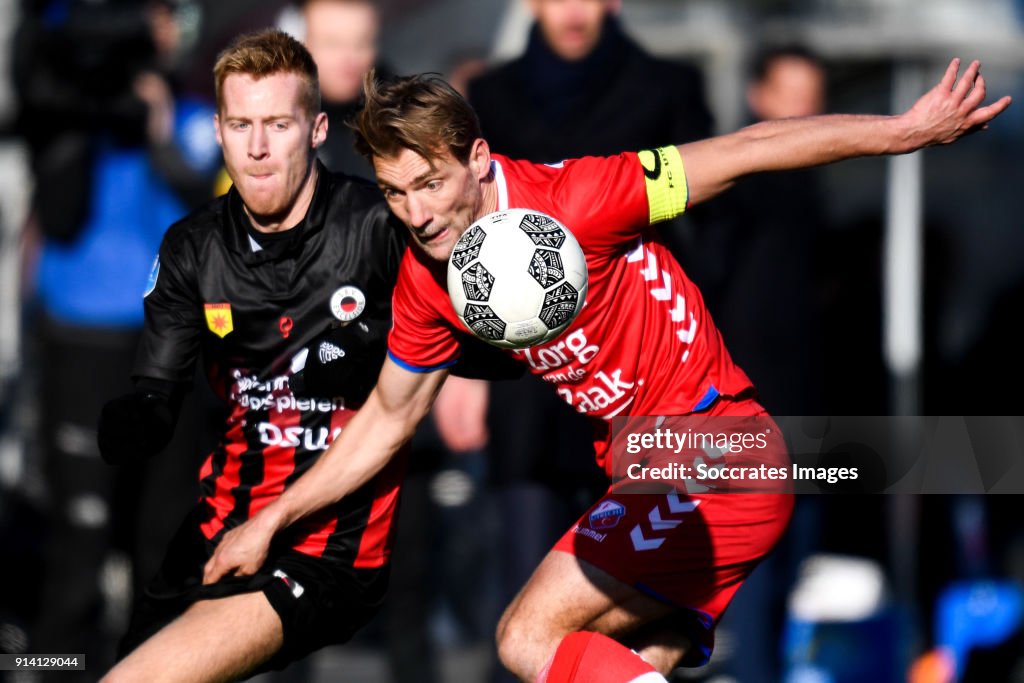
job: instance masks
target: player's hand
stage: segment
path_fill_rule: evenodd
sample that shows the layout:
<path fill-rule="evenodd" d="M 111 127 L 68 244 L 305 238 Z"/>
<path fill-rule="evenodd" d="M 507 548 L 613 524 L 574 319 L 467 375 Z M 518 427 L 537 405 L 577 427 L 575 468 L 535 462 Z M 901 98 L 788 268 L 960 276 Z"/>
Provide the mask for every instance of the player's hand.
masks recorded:
<path fill-rule="evenodd" d="M 111 400 L 103 406 L 99 420 L 97 439 L 101 456 L 109 465 L 122 465 L 150 457 L 164 449 L 174 434 L 175 414 L 166 397 L 142 392 L 135 392 Z"/>
<path fill-rule="evenodd" d="M 480 380 L 448 377 L 433 405 L 433 416 L 439 435 L 447 448 L 456 454 L 481 449 L 487 444 L 488 438 L 486 419 L 489 400 L 489 391 L 487 382 Z"/>
<path fill-rule="evenodd" d="M 974 60 L 958 80 L 961 63 L 958 57 L 952 60 L 940 82 L 914 104 L 912 108 L 902 115 L 908 133 L 911 149 L 952 143 L 966 134 L 985 128 L 989 122 L 1004 111 L 1012 103 L 1009 95 L 989 105 L 982 106 L 986 96 L 986 83 L 980 72 L 981 62 Z"/>
<path fill-rule="evenodd" d="M 260 515 L 256 516 L 226 533 L 204 567 L 203 584 L 212 584 L 226 576 L 239 575 L 252 575 L 262 566 L 268 555 L 270 544 L 276 529 L 273 525 L 267 525 Z"/>

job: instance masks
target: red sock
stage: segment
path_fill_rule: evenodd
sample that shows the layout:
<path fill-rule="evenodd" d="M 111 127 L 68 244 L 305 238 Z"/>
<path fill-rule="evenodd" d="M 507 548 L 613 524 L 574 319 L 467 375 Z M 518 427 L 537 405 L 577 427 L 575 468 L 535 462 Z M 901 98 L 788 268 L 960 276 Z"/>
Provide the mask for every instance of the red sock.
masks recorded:
<path fill-rule="evenodd" d="M 536 683 L 665 683 L 665 679 L 649 664 L 633 651 L 601 633 L 580 631 L 571 633 L 563 638 L 554 655 L 536 679 Z"/>

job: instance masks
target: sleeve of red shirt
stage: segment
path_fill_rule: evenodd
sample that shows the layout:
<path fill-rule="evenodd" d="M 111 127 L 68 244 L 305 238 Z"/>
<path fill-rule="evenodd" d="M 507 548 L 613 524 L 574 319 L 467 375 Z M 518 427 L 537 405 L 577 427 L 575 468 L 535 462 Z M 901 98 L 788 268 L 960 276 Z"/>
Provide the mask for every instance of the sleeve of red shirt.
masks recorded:
<path fill-rule="evenodd" d="M 642 233 L 650 225 L 647 195 L 645 189 L 644 170 L 636 153 L 630 152 L 608 157 L 586 157 L 566 161 L 554 176 L 553 196 L 561 214 L 571 218 L 572 224 L 568 226 L 581 242 L 592 248 L 617 249 Z"/>
<path fill-rule="evenodd" d="M 412 372 L 429 372 L 449 367 L 457 361 L 460 347 L 449 322 L 436 306 L 448 304 L 448 294 L 430 275 L 429 271 L 415 257 L 413 251 L 417 247 L 410 247 L 404 255 L 393 297 L 393 314 L 394 322 L 388 338 L 388 354 L 392 361 Z"/>

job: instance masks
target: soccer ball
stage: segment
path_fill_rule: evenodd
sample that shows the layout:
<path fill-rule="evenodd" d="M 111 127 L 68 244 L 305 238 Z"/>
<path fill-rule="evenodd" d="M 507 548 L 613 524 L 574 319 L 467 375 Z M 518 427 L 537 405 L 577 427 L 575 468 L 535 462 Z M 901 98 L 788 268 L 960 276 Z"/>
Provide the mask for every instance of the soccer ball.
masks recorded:
<path fill-rule="evenodd" d="M 503 348 L 525 348 L 553 340 L 573 321 L 583 306 L 588 286 L 588 274 L 584 254 L 573 234 L 554 218 L 533 210 L 511 209 L 486 215 L 471 225 L 458 241 L 448 261 L 447 286 L 454 309 L 461 321 L 480 339 Z"/>

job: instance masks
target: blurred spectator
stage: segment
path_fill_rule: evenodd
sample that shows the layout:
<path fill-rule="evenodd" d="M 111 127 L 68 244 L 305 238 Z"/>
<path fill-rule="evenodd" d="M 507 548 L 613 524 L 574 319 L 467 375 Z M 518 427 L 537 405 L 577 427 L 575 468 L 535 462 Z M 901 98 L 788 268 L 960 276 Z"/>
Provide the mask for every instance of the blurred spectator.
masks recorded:
<path fill-rule="evenodd" d="M 5 179 L 0 188 L 0 401 L 7 397 L 19 365 L 20 325 L 18 247 L 20 235 L 28 209 L 29 180 L 25 148 L 14 134 L 17 105 L 11 73 L 10 62 L 17 24 L 17 4 L 10 0 L 0 0 L 0 175 Z M 0 432 L 5 419 L 0 411 Z"/>
<path fill-rule="evenodd" d="M 21 2 L 17 0 L 0 0 L 0 178 L 4 179 L 0 186 L 0 541 L 5 561 L 0 569 L 0 653 L 21 654 L 27 646 L 27 624 L 36 611 L 36 581 L 41 565 L 40 537 L 39 478 L 37 471 L 29 472 L 25 456 L 32 415 L 29 398 L 32 394 L 31 383 L 22 371 L 23 363 L 20 249 L 31 189 L 27 151 L 16 130 L 17 101 L 11 65 Z"/>
<path fill-rule="evenodd" d="M 532 0 L 529 4 L 536 18 L 524 55 L 470 82 L 469 95 L 493 147 L 518 158 L 548 162 L 589 154 L 610 154 L 662 144 L 667 139 L 691 141 L 711 134 L 711 116 L 705 103 L 702 77 L 695 69 L 651 57 L 623 31 L 617 16 L 621 0 Z"/>
<path fill-rule="evenodd" d="M 449 58 L 446 79 L 452 87 L 464 97 L 468 97 L 470 82 L 487 72 L 490 67 L 489 61 L 480 50 L 471 49 L 454 53 Z"/>
<path fill-rule="evenodd" d="M 726 218 L 701 237 L 702 286 L 707 303 L 737 364 L 749 374 L 766 409 L 777 415 L 819 415 L 822 393 L 822 334 L 817 309 L 819 242 L 826 225 L 819 175 L 814 169 L 793 172 L 764 174 L 742 180 L 727 196 Z M 765 50 L 756 56 L 746 95 L 752 122 L 822 114 L 825 110 L 826 78 L 821 60 L 802 47 L 789 46 Z"/>
<path fill-rule="evenodd" d="M 798 46 L 767 49 L 758 56 L 755 63 L 751 81 L 747 89 L 747 101 L 754 118 L 759 121 L 819 115 L 825 112 L 826 79 L 824 67 L 819 58 L 808 50 Z"/>
<path fill-rule="evenodd" d="M 18 57 L 18 80 L 23 101 L 22 130 L 30 146 L 36 183 L 32 217 L 42 239 L 36 269 L 41 403 L 40 440 L 51 511 L 41 609 L 29 651 L 86 653 L 90 670 L 102 670 L 111 661 L 116 613 L 104 599 L 103 583 L 115 575 L 105 571 L 116 543 L 130 554 L 134 583 L 139 586 L 157 566 L 178 514 L 188 505 L 193 464 L 188 452 L 166 460 L 169 470 L 157 472 L 144 467 L 116 472 L 99 460 L 95 427 L 104 399 L 129 389 L 128 378 L 143 315 L 142 298 L 164 229 L 209 195 L 219 155 L 212 128 L 212 108 L 204 103 L 174 96 L 170 73 L 180 34 L 175 28 L 174 0 L 155 0 L 144 4 L 120 2 L 44 2 L 23 18 Z"/>
<path fill-rule="evenodd" d="M 346 125 L 361 108 L 363 76 L 374 66 L 380 75 L 387 77 L 387 69 L 377 64 L 379 21 L 377 6 L 375 0 L 306 0 L 301 4 L 305 28 L 305 44 L 316 61 L 319 72 L 323 110 L 328 116 L 330 131 L 326 143 L 319 149 L 319 157 L 330 170 L 373 179 L 373 170 L 368 161 L 354 151 L 352 134 Z"/>
<path fill-rule="evenodd" d="M 293 5 L 293 0 L 192 0 L 194 5 L 188 15 L 188 21 L 199 25 L 191 27 L 195 36 L 195 44 L 182 68 L 183 91 L 198 94 L 210 102 L 215 99 L 214 85 L 210 75 L 219 52 L 240 34 L 257 31 L 277 24 L 282 12 Z"/>
<path fill-rule="evenodd" d="M 469 82 L 469 94 L 490 145 L 511 157 L 538 162 L 555 162 L 568 157 L 603 155 L 704 138 L 711 134 L 711 117 L 704 100 L 703 83 L 696 69 L 652 58 L 624 32 L 618 20 L 619 0 L 533 0 L 529 3 L 536 20 L 524 55 Z M 560 535 L 606 487 L 606 480 L 593 462 L 592 431 L 586 420 L 558 398 L 538 377 L 528 377 L 518 381 L 492 384 L 488 426 L 491 481 L 496 488 L 499 520 L 515 520 L 502 526 L 498 563 L 501 573 L 499 604 L 507 604 Z"/>

